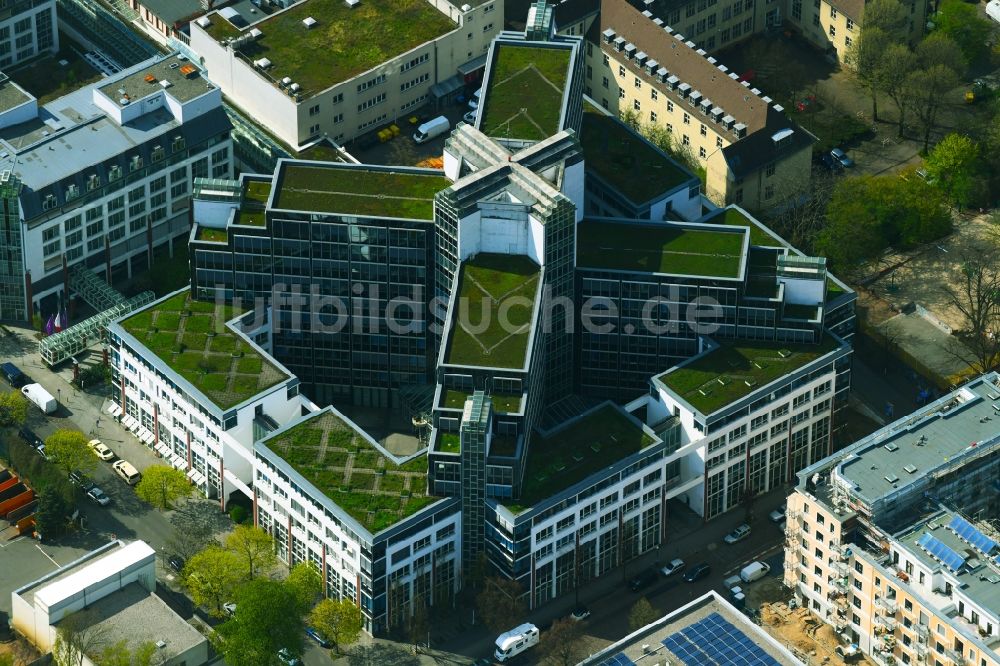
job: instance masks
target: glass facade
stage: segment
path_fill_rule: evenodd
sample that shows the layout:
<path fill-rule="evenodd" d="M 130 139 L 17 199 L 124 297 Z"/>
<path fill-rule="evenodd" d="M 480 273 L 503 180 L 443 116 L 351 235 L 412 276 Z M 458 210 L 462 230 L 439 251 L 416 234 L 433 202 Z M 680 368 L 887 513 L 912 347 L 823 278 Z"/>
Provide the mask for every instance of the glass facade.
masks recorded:
<path fill-rule="evenodd" d="M 28 320 L 29 314 L 26 310 L 25 275 L 22 228 L 19 211 L 19 195 L 21 184 L 19 178 L 9 170 L 0 174 L 0 319 L 23 321 Z"/>

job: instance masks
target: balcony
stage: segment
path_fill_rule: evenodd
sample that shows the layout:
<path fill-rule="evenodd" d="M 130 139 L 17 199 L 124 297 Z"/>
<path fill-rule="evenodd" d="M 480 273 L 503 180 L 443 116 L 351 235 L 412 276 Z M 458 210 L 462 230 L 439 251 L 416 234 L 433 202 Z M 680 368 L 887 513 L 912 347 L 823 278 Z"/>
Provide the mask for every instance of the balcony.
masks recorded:
<path fill-rule="evenodd" d="M 881 610 L 890 615 L 894 615 L 898 610 L 898 605 L 894 600 L 882 597 L 876 601 L 876 607 Z"/>
<path fill-rule="evenodd" d="M 948 659 L 953 663 L 959 666 L 963 665 L 966 661 L 964 655 L 956 650 L 950 649 L 944 649 L 944 656 Z"/>
<path fill-rule="evenodd" d="M 914 630 L 920 640 L 925 642 L 928 638 L 929 632 L 927 625 L 917 623 L 919 624 L 914 625 Z"/>
<path fill-rule="evenodd" d="M 880 625 L 890 632 L 895 630 L 897 624 L 896 620 L 892 617 L 886 616 L 878 616 L 875 621 L 877 625 Z"/>

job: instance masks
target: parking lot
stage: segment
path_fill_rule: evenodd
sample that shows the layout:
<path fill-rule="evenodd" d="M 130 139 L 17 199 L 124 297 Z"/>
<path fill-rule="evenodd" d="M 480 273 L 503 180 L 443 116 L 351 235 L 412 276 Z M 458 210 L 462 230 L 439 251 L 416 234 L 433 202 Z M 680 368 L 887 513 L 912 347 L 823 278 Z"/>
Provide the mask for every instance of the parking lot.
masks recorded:
<path fill-rule="evenodd" d="M 461 105 L 454 104 L 439 111 L 433 111 L 428 108 L 420 109 L 410 116 L 401 117 L 396 123 L 400 130 L 400 135 L 384 143 L 378 143 L 365 148 L 346 146 L 347 150 L 361 163 L 404 166 L 414 166 L 425 160 L 442 157 L 444 145 L 448 135 L 448 132 L 419 145 L 411 138 L 419 123 L 411 124 L 408 118 L 428 119 L 444 114 L 449 120 L 453 129 L 469 108 L 464 103 Z"/>

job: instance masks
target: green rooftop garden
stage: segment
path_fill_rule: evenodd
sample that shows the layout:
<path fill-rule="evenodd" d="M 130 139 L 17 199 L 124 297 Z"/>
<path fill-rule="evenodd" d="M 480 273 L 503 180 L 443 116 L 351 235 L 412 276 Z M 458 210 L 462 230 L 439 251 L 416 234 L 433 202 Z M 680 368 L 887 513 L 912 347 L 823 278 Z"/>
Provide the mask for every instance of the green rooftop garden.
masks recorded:
<path fill-rule="evenodd" d="M 577 261 L 578 266 L 605 269 L 733 278 L 739 277 L 743 238 L 741 233 L 702 230 L 688 227 L 662 224 L 628 224 L 585 221 L 578 226 Z"/>
<path fill-rule="evenodd" d="M 252 180 L 247 183 L 244 193 L 244 201 L 261 205 L 266 207 L 272 188 L 272 184 L 270 180 L 266 181 L 260 181 Z"/>
<path fill-rule="evenodd" d="M 558 133 L 564 89 L 569 75 L 571 51 L 566 48 L 552 48 L 503 44 L 496 47 L 488 87 L 483 93 L 485 106 L 480 127 L 487 136 L 539 141 Z"/>
<path fill-rule="evenodd" d="M 373 534 L 385 529 L 435 502 L 438 498 L 427 495 L 427 462 L 424 456 L 400 465 L 395 464 L 358 432 L 330 411 L 323 411 L 265 442 L 267 448 L 279 455 L 293 468 L 328 498 Z"/>
<path fill-rule="evenodd" d="M 488 397 L 490 397 L 494 411 L 499 412 L 516 412 L 520 410 L 521 395 L 514 395 L 492 394 Z M 471 397 L 472 393 L 449 389 L 444 392 L 442 400 L 442 406 L 446 408 L 459 409 L 463 409 L 466 400 Z"/>
<path fill-rule="evenodd" d="M 309 96 L 362 73 L 455 29 L 456 23 L 425 0 L 364 0 L 355 8 L 349 8 L 343 0 L 307 0 L 255 24 L 263 33 L 261 37 L 243 47 L 242 52 L 251 60 L 267 57 L 273 64 L 267 73 L 274 81 L 289 77 L 301 86 L 304 95 Z M 234 36 L 234 28 L 218 14 L 212 14 L 209 32 L 216 40 Z M 309 29 L 302 22 L 311 16 L 317 23 Z"/>
<path fill-rule="evenodd" d="M 462 263 L 459 284 L 460 305 L 455 310 L 446 362 L 450 364 L 485 367 L 520 368 L 524 366 L 540 270 L 537 264 L 524 256 L 489 254 L 479 254 L 475 260 Z M 512 303 L 506 307 L 505 318 L 500 316 L 500 309 L 509 299 Z"/>
<path fill-rule="evenodd" d="M 119 325 L 172 369 L 198 389 L 221 409 L 232 408 L 289 377 L 227 327 L 224 323 L 241 313 L 233 308 L 192 300 L 186 291 L 154 304 L 127 317 Z"/>
<path fill-rule="evenodd" d="M 507 507 L 515 513 L 519 513 L 539 502 L 573 485 L 654 443 L 655 439 L 650 436 L 635 422 L 613 405 L 606 405 L 591 412 L 575 422 L 546 438 L 536 437 L 531 445 L 520 498 Z"/>
<path fill-rule="evenodd" d="M 618 119 L 599 113 L 584 113 L 581 134 L 581 142 L 587 167 L 634 203 L 641 204 L 668 192 L 694 178 L 663 153 L 634 133 Z"/>
<path fill-rule="evenodd" d="M 296 158 L 304 160 L 330 162 L 344 162 L 344 160 L 334 147 L 324 142 L 314 145 L 298 153 Z"/>
<path fill-rule="evenodd" d="M 756 221 L 734 208 L 724 208 L 719 210 L 712 216 L 701 221 L 701 223 L 748 227 L 750 231 L 750 241 L 751 245 L 775 247 L 781 247 L 780 243 L 762 229 Z"/>
<path fill-rule="evenodd" d="M 438 434 L 436 450 L 442 452 L 459 454 L 461 449 L 460 444 L 460 437 L 459 433 L 439 431 Z"/>
<path fill-rule="evenodd" d="M 451 185 L 451 181 L 441 176 L 352 168 L 293 164 L 285 167 L 279 177 L 279 188 L 274 207 L 279 209 L 352 214 L 367 216 L 433 220 L 433 199 L 435 194 Z"/>
<path fill-rule="evenodd" d="M 101 80 L 103 76 L 79 54 L 87 50 L 82 48 L 78 51 L 76 43 L 60 32 L 59 37 L 62 48 L 57 54 L 43 57 L 15 70 L 7 72 L 11 78 L 27 92 L 36 98 L 39 107 L 82 87 Z M 67 65 L 59 64 L 63 60 Z"/>
<path fill-rule="evenodd" d="M 718 348 L 692 360 L 688 363 L 658 376 L 660 381 L 703 414 L 710 414 L 777 379 L 836 349 L 837 343 L 830 336 L 824 336 L 821 342 L 816 345 L 743 341 L 721 344 Z"/>
<path fill-rule="evenodd" d="M 195 240 L 217 242 L 225 243 L 228 239 L 228 232 L 224 229 L 219 229 L 204 227 L 200 226 Z"/>
<path fill-rule="evenodd" d="M 266 223 L 266 216 L 264 210 L 241 210 L 243 209 L 237 211 L 234 221 L 235 224 L 262 227 L 264 227 Z"/>

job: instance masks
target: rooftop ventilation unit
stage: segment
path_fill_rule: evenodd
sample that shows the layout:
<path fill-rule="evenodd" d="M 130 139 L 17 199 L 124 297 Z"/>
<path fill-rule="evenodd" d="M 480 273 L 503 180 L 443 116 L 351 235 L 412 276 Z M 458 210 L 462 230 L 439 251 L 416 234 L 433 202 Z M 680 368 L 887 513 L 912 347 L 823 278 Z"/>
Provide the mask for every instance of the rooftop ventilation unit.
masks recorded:
<path fill-rule="evenodd" d="M 894 452 L 898 450 L 899 448 L 900 447 L 896 444 L 891 442 L 884 445 L 884 449 L 890 452 Z"/>
<path fill-rule="evenodd" d="M 203 16 L 196 19 L 195 23 L 202 28 L 206 28 L 212 25 L 211 20 L 207 16 Z"/>
<path fill-rule="evenodd" d="M 895 474 L 889 473 L 883 477 L 888 483 L 892 484 L 896 483 L 900 480 L 899 479 Z"/>
<path fill-rule="evenodd" d="M 300 91 L 300 85 L 296 83 L 291 83 L 289 86 L 289 90 L 294 93 L 296 93 Z"/>
<path fill-rule="evenodd" d="M 161 639 L 162 640 L 158 640 L 155 644 L 157 648 L 162 649 L 168 644 L 163 640 Z"/>
<path fill-rule="evenodd" d="M 316 19 L 310 16 L 302 20 L 302 24 L 308 29 L 314 27 L 317 23 Z"/>
<path fill-rule="evenodd" d="M 280 80 L 280 85 L 284 87 L 286 87 L 292 84 L 292 79 L 289 77 L 285 77 Z"/>
<path fill-rule="evenodd" d="M 257 28 L 253 28 L 246 33 L 254 40 L 258 39 L 264 35 L 261 30 Z"/>
<path fill-rule="evenodd" d="M 272 62 L 267 58 L 261 58 L 255 61 L 254 60 L 254 65 L 261 69 L 266 69 L 272 66 Z"/>
<path fill-rule="evenodd" d="M 360 0 L 345 0 L 345 4 L 348 8 L 352 9 L 360 5 Z"/>
<path fill-rule="evenodd" d="M 144 78 L 144 80 L 148 83 L 154 83 L 157 81 L 156 77 L 152 74 L 146 74 Z"/>
<path fill-rule="evenodd" d="M 159 84 L 161 88 L 166 89 L 172 86 L 173 84 L 168 80 L 164 79 L 159 81 Z"/>
<path fill-rule="evenodd" d="M 912 474 L 916 473 L 917 469 L 916 465 L 909 464 L 905 466 L 904 465 L 904 469 L 907 473 Z"/>

